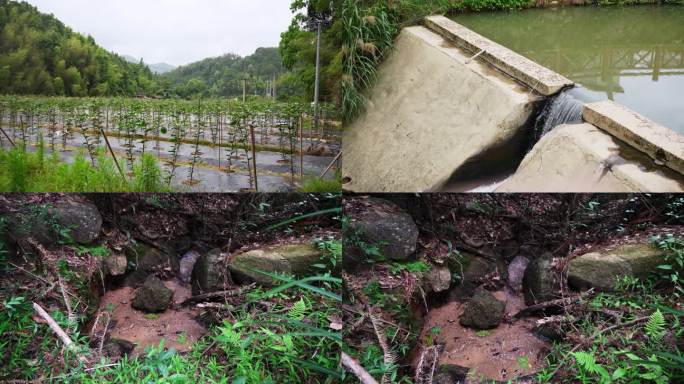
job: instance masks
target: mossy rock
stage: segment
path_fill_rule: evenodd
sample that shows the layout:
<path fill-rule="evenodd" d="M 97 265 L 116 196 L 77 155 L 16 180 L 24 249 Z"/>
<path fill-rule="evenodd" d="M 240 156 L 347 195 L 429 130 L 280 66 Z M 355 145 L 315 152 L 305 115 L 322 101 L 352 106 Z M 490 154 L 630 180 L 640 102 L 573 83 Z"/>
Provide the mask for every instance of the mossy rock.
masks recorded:
<path fill-rule="evenodd" d="M 551 254 L 545 254 L 540 257 L 532 261 L 528 264 L 523 276 L 523 291 L 526 305 L 531 305 L 555 299 L 560 297 L 560 282 L 559 271 L 555 268 L 554 259 Z"/>
<path fill-rule="evenodd" d="M 222 253 L 220 249 L 214 249 L 198 257 L 193 267 L 191 277 L 191 281 L 193 294 L 197 295 L 203 293 L 217 291 L 225 289 L 225 285 L 233 282 L 227 264 L 225 254 Z"/>
<path fill-rule="evenodd" d="M 255 282 L 267 285 L 273 284 L 274 280 L 270 277 L 256 271 L 256 270 L 272 273 L 282 273 L 300 277 L 315 271 L 313 265 L 321 262 L 321 253 L 319 249 L 311 244 L 291 244 L 276 246 L 253 250 L 232 256 L 228 264 L 230 270 L 237 281 L 243 283 Z"/>
<path fill-rule="evenodd" d="M 165 311 L 168 307 L 173 296 L 173 291 L 167 288 L 161 280 L 155 276 L 152 275 L 147 277 L 142 287 L 137 291 L 132 303 L 133 308 L 149 313 L 156 313 Z"/>
<path fill-rule="evenodd" d="M 480 330 L 485 330 L 497 327 L 502 321 L 505 309 L 505 303 L 500 301 L 489 292 L 482 288 L 478 288 L 470 301 L 467 303 L 463 313 L 459 319 L 461 325 Z"/>
<path fill-rule="evenodd" d="M 573 288 L 580 289 L 594 288 L 605 291 L 611 291 L 614 287 L 616 280 L 625 276 L 632 276 L 645 280 L 660 265 L 664 263 L 665 259 L 662 251 L 648 244 L 626 244 L 612 250 L 598 251 L 585 254 L 571 260 L 568 271 L 568 281 Z"/>

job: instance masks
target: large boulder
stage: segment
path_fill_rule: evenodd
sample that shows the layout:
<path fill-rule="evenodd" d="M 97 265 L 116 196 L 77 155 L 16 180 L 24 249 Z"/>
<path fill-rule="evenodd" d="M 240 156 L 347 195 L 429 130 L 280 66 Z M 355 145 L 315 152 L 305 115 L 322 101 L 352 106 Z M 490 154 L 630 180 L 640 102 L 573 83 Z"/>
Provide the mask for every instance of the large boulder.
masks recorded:
<path fill-rule="evenodd" d="M 76 242 L 82 244 L 88 244 L 94 241 L 99 235 L 102 224 L 102 218 L 97 207 L 86 199 L 75 196 L 69 196 L 54 203 L 53 211 L 58 222 L 63 227 L 69 229 L 71 238 Z"/>
<path fill-rule="evenodd" d="M 363 247 L 377 247 L 382 255 L 387 259 L 403 261 L 408 259 L 415 253 L 418 234 L 418 228 L 410 215 L 393 203 L 382 199 L 371 198 L 366 201 L 366 206 L 364 210 L 354 215 L 345 232 L 343 265 L 345 269 L 354 269 L 367 258 Z"/>
<path fill-rule="evenodd" d="M 191 277 L 192 289 L 194 295 L 215 291 L 224 290 L 228 284 L 232 284 L 232 280 L 227 263 L 227 255 L 219 249 L 214 249 L 199 257 L 194 264 Z M 188 267 L 181 265 L 185 268 Z"/>
<path fill-rule="evenodd" d="M 598 251 L 585 254 L 571 260 L 568 272 L 568 282 L 573 288 L 582 289 L 595 288 L 599 290 L 609 291 L 613 289 L 616 279 L 626 276 L 631 276 L 644 279 L 655 270 L 658 265 L 663 264 L 664 258 L 662 251 L 648 244 L 626 244 L 611 250 Z"/>
<path fill-rule="evenodd" d="M 313 265 L 319 263 L 321 258 L 321 253 L 319 249 L 313 245 L 308 244 L 294 244 L 274 246 L 250 251 L 235 255 L 231 257 L 228 266 L 236 280 L 243 283 L 251 282 L 255 282 L 268 285 L 274 282 L 272 278 L 256 271 L 261 271 L 273 273 L 283 273 L 296 276 L 301 276 L 312 271 Z"/>
<path fill-rule="evenodd" d="M 141 288 L 137 291 L 132 303 L 132 307 L 139 310 L 152 313 L 165 311 L 168 307 L 173 296 L 173 291 L 167 288 L 161 280 L 155 276 L 148 276 Z"/>
<path fill-rule="evenodd" d="M 80 244 L 90 244 L 99 236 L 102 224 L 102 218 L 96 206 L 86 199 L 78 195 L 69 195 L 53 203 L 49 203 L 42 206 L 22 209 L 7 216 L 7 228 L 10 239 L 24 247 L 28 238 L 32 238 L 44 245 L 49 246 L 62 241 L 73 241 Z"/>
<path fill-rule="evenodd" d="M 483 288 L 478 288 L 472 298 L 467 304 L 462 314 L 459 319 L 460 324 L 464 326 L 480 330 L 492 329 L 498 326 L 501 322 L 503 318 L 505 309 L 505 303 L 497 300 L 495 296 Z"/>
<path fill-rule="evenodd" d="M 530 305 L 555 299 L 560 298 L 560 274 L 556 267 L 555 260 L 552 255 L 547 253 L 534 260 L 530 261 L 523 276 L 523 291 L 526 305 Z"/>
<path fill-rule="evenodd" d="M 497 268 L 496 264 L 483 258 L 477 257 L 472 257 L 466 260 L 467 264 L 463 273 L 461 284 L 455 292 L 456 296 L 467 297 L 471 296 L 482 283 L 486 276 L 495 272 Z"/>
<path fill-rule="evenodd" d="M 141 242 L 132 242 L 123 247 L 129 265 L 133 266 L 134 271 L 126 276 L 126 285 L 136 286 L 143 282 L 147 277 L 154 273 L 166 270 L 169 273 L 178 269 L 178 261 L 175 254 L 166 250 L 162 250 L 151 246 Z"/>

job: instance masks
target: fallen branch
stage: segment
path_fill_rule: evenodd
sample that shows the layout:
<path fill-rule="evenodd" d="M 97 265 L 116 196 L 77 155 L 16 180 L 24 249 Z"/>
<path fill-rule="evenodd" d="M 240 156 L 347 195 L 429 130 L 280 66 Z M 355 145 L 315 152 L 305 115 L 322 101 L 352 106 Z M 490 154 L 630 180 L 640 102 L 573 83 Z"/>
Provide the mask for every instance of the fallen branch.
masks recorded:
<path fill-rule="evenodd" d="M 242 294 L 246 291 L 250 290 L 257 285 L 253 283 L 249 285 L 242 287 L 238 289 L 207 293 L 191 297 L 185 300 L 181 304 L 181 306 L 185 306 L 190 304 L 209 301 L 228 297 L 233 297 L 238 296 Z"/>
<path fill-rule="evenodd" d="M 358 362 L 344 352 L 341 352 L 341 362 L 344 367 L 358 378 L 361 383 L 366 384 L 379 384 Z"/>
<path fill-rule="evenodd" d="M 76 346 L 70 338 L 64 331 L 61 327 L 41 306 L 34 302 L 33 303 L 33 307 L 40 317 L 44 319 L 53 331 L 64 344 L 68 349 L 75 349 Z M 84 356 L 80 355 L 79 358 L 82 362 L 87 362 Z"/>
<path fill-rule="evenodd" d="M 551 307 L 556 307 L 568 305 L 576 302 L 589 295 L 593 293 L 594 289 L 593 288 L 581 294 L 570 297 L 553 300 L 529 306 L 524 308 L 515 314 L 512 318 L 515 319 L 532 314 Z"/>

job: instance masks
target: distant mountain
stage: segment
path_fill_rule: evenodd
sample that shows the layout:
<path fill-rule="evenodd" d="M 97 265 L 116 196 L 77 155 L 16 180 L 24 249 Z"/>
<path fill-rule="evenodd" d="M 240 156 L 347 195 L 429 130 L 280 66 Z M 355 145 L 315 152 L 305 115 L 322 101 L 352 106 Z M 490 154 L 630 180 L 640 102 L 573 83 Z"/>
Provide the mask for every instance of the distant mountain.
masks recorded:
<path fill-rule="evenodd" d="M 37 8 L 25 2 L 0 0 L 0 94 L 31 94 L 81 96 L 130 95 L 154 92 L 155 81 L 148 67 L 125 61 L 122 57 L 107 51 L 98 45 L 91 36 L 85 36 L 75 32 L 53 16 L 39 12 Z"/>
<path fill-rule="evenodd" d="M 154 74 L 164 74 L 177 68 L 171 64 L 163 63 L 156 63 L 154 64 L 146 64 Z M 135 64 L 139 64 L 141 60 L 130 55 L 121 55 L 127 62 Z"/>
<path fill-rule="evenodd" d="M 167 79 L 177 94 L 184 96 L 198 93 L 216 97 L 230 97 L 242 94 L 242 80 L 248 78 L 248 93 L 253 95 L 255 91 L 261 93 L 265 92 L 266 82 L 274 76 L 278 76 L 285 72 L 278 48 L 259 48 L 251 55 L 244 57 L 234 54 L 227 54 L 219 57 L 209 58 L 193 63 L 179 67 L 163 75 L 162 79 Z"/>

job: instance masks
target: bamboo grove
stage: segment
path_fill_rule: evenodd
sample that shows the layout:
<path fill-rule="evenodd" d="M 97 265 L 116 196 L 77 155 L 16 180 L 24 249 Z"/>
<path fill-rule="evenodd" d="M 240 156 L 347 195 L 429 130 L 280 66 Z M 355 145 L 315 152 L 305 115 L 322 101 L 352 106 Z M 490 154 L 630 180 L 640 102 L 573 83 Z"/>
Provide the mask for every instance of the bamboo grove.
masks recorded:
<path fill-rule="evenodd" d="M 256 158 L 260 152 L 278 153 L 278 164 L 289 164 L 288 178 L 291 185 L 305 174 L 303 157 L 322 143 L 339 141 L 333 106 L 324 105 L 318 121 L 313 121 L 309 105 L 297 103 L 281 103 L 270 100 L 256 100 L 244 102 L 233 100 L 165 100 L 133 98 L 69 98 L 0 96 L 0 148 L 27 151 L 43 150 L 52 154 L 54 159 L 65 161 L 62 155 L 79 150 L 94 167 L 103 153 L 114 160 L 118 173 L 124 178 L 131 174 L 137 161 L 142 161 L 150 155 L 163 165 L 163 180 L 170 189 L 174 180 L 179 180 L 190 189 L 199 182 L 197 170 L 199 166 L 208 166 L 217 171 L 249 175 L 249 186 L 240 190 L 258 191 L 258 171 Z M 335 156 L 329 151 L 322 156 Z"/>

